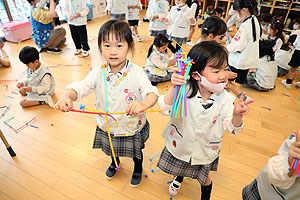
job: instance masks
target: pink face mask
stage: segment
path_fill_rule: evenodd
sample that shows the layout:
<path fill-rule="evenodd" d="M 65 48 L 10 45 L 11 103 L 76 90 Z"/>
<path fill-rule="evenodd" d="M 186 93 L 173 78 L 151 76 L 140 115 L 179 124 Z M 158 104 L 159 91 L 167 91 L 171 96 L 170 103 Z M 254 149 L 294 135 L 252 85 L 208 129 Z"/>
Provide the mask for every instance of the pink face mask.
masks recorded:
<path fill-rule="evenodd" d="M 200 84 L 202 85 L 208 90 L 213 93 L 217 94 L 221 93 L 224 89 L 227 83 L 227 81 L 224 83 L 220 83 L 216 84 L 212 83 L 209 81 L 203 76 L 202 76 L 197 72 L 196 72 L 201 78 Z"/>

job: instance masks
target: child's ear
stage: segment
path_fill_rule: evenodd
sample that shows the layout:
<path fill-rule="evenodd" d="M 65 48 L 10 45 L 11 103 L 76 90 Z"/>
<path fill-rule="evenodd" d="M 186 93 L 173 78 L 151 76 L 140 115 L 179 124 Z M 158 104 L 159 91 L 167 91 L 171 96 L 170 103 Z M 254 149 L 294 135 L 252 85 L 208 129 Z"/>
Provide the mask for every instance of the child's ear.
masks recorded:
<path fill-rule="evenodd" d="M 211 32 L 207 37 L 209 41 L 210 40 L 213 40 L 214 36 Z"/>
<path fill-rule="evenodd" d="M 193 71 L 191 75 L 192 77 L 192 78 L 198 81 L 202 79 L 201 78 L 198 73 L 194 72 Z"/>

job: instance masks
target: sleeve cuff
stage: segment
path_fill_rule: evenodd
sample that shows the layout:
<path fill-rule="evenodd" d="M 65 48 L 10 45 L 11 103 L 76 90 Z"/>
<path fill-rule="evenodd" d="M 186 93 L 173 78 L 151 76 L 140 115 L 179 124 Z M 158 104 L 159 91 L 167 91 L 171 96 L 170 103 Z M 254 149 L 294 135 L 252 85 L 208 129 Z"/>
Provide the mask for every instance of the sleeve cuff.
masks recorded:
<path fill-rule="evenodd" d="M 158 101 L 159 108 L 163 111 L 160 112 L 164 115 L 170 115 L 172 108 L 172 106 L 168 105 L 164 102 L 164 99 L 165 95 L 161 95 L 163 96 L 159 96 Z"/>
<path fill-rule="evenodd" d="M 235 135 L 240 132 L 241 132 L 242 128 L 243 128 L 243 124 L 244 124 L 242 120 L 242 124 L 238 127 L 235 127 L 232 122 L 231 120 L 229 124 L 229 129 L 231 130 L 230 133 L 234 135 Z"/>
<path fill-rule="evenodd" d="M 144 100 L 146 98 L 148 94 L 153 93 L 157 95 L 159 97 L 160 96 L 158 92 L 158 89 L 154 86 L 148 88 L 143 92 L 142 97 Z"/>

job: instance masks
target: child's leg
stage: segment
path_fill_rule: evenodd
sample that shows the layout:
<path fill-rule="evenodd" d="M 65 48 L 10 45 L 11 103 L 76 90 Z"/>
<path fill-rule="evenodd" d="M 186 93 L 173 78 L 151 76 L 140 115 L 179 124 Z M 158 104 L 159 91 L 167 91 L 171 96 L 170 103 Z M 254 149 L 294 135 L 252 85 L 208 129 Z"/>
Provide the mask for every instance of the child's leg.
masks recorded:
<path fill-rule="evenodd" d="M 182 45 L 181 43 L 180 45 L 176 43 L 176 52 L 182 48 L 179 46 L 183 46 Z"/>
<path fill-rule="evenodd" d="M 35 106 L 44 104 L 44 102 L 36 101 L 27 101 L 25 97 L 24 100 L 23 98 L 20 102 L 20 105 L 24 108 Z"/>
<path fill-rule="evenodd" d="M 134 28 L 133 29 L 136 35 L 139 35 L 137 27 L 139 26 L 136 25 L 132 27 Z"/>
<path fill-rule="evenodd" d="M 190 26 L 190 31 L 187 41 L 190 42 L 195 31 L 195 26 Z"/>
<path fill-rule="evenodd" d="M 82 48 L 81 45 L 81 41 L 80 34 L 78 32 L 77 27 L 73 25 L 69 25 L 72 38 L 75 45 L 76 49 L 80 49 Z"/>
<path fill-rule="evenodd" d="M 0 65 L 2 65 L 4 67 L 9 67 L 10 66 L 10 62 L 7 60 L 0 58 Z"/>
<path fill-rule="evenodd" d="M 142 165 L 143 161 L 143 154 L 141 150 L 141 159 L 139 159 L 135 157 L 133 158 L 134 164 L 134 170 L 132 176 L 130 185 L 133 187 L 137 187 L 140 183 L 142 179 L 142 173 L 143 169 Z"/>
<path fill-rule="evenodd" d="M 86 25 L 81 25 L 83 26 L 78 26 L 77 29 L 77 33 L 79 34 L 81 43 L 82 45 L 82 49 L 85 51 L 89 51 L 90 49 L 89 44 L 88 46 L 88 41 L 87 30 Z"/>
<path fill-rule="evenodd" d="M 168 47 L 171 51 L 174 55 L 176 52 L 177 52 L 175 47 L 172 45 L 172 41 L 169 41 Z"/>
<path fill-rule="evenodd" d="M 143 168 L 142 166 L 143 160 L 143 154 L 141 151 L 141 159 L 139 159 L 135 157 L 133 158 L 134 164 L 134 172 L 141 173 Z"/>
<path fill-rule="evenodd" d="M 201 185 L 201 200 L 209 200 L 210 198 L 212 187 L 212 183 L 209 173 L 208 176 L 206 180 L 205 185 Z"/>
<path fill-rule="evenodd" d="M 19 88 L 19 93 L 24 96 L 28 95 L 27 94 L 25 90 L 21 88 L 20 90 Z"/>
<path fill-rule="evenodd" d="M 230 91 L 234 93 L 236 96 L 240 94 L 241 93 L 237 86 L 233 83 L 230 81 L 228 81 L 228 82 L 225 88 L 226 88 L 226 89 L 229 93 Z"/>

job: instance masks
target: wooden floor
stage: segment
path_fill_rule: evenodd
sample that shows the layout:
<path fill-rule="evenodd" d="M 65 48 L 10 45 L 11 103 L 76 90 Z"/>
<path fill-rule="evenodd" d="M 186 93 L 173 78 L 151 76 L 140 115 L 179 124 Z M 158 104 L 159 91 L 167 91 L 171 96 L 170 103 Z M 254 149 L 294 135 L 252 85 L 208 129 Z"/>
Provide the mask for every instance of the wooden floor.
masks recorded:
<path fill-rule="evenodd" d="M 21 97 L 10 92 L 16 89 L 16 82 L 0 82 L 0 106 L 10 103 L 11 107 L 7 113 L 0 121 L 0 127 L 18 156 L 12 159 L 0 141 L 0 200 L 56 200 L 137 199 L 170 199 L 167 182 L 173 177 L 160 171 L 153 173 L 148 169 L 148 163 L 150 158 L 160 153 L 164 145 L 164 140 L 161 134 L 169 118 L 157 113 L 151 113 L 147 115 L 151 125 L 150 137 L 146 144 L 144 152 L 144 173 L 148 175 L 148 179 L 144 177 L 140 186 L 136 188 L 130 187 L 130 180 L 133 169 L 133 163 L 131 159 L 121 158 L 121 169 L 113 180 L 109 181 L 105 178 L 105 172 L 110 163 L 110 159 L 100 150 L 92 149 L 95 127 L 95 121 L 94 116 L 74 113 L 64 113 L 52 109 L 45 105 L 26 109 L 22 109 L 19 104 Z M 242 188 L 251 182 L 266 163 L 269 157 L 274 156 L 284 139 L 295 129 L 300 129 L 300 101 L 295 94 L 299 94 L 300 90 L 294 86 L 289 90 L 283 87 L 278 78 L 275 91 L 263 93 L 245 88 L 242 89 L 256 102 L 250 105 L 251 110 L 244 120 L 245 124 L 242 132 L 235 136 L 225 133 L 222 145 L 218 172 L 212 172 L 213 187 L 212 200 L 240 200 Z M 99 66 L 99 56 L 97 44 L 97 36 L 99 28 L 108 18 L 104 17 L 88 22 L 88 35 L 90 40 L 91 54 L 89 58 L 85 59 L 73 55 L 74 47 L 68 28 L 65 23 L 64 26 L 67 30 L 67 44 L 62 55 L 41 53 L 41 61 L 48 66 L 56 66 L 60 64 L 82 64 L 82 66 L 62 66 L 51 69 L 56 81 L 56 91 L 55 100 L 62 94 L 67 84 L 84 78 L 91 68 Z M 36 46 L 29 40 L 20 44 L 6 43 L 2 53 L 2 57 L 8 55 L 12 64 L 11 68 L 0 68 L 0 80 L 9 79 L 15 79 L 27 68 L 18 60 L 18 54 L 23 45 Z M 133 62 L 141 66 L 145 65 L 147 52 L 151 39 L 149 35 L 147 23 L 143 22 L 139 27 L 141 37 L 144 41 L 140 43 L 136 42 L 136 49 Z M 172 199 L 200 199 L 200 187 L 198 181 L 185 179 L 179 194 Z M 12 116 L 15 118 L 9 122 L 15 127 L 19 127 L 34 117 L 38 120 L 32 124 L 40 128 L 28 127 L 16 134 L 2 122 Z M 93 108 L 94 102 L 94 94 L 75 104 L 77 109 L 81 103 Z M 158 85 L 161 94 L 165 93 L 170 82 Z M 151 162 L 152 168 L 156 168 L 157 157 Z M 195 43 L 199 34 L 199 28 L 193 38 Z M 12 96 L 14 99 L 4 97 L 3 95 Z M 191 47 L 183 46 L 187 50 Z M 0 114 L 5 110 L 0 109 Z M 282 94 L 290 95 L 290 98 Z"/>

